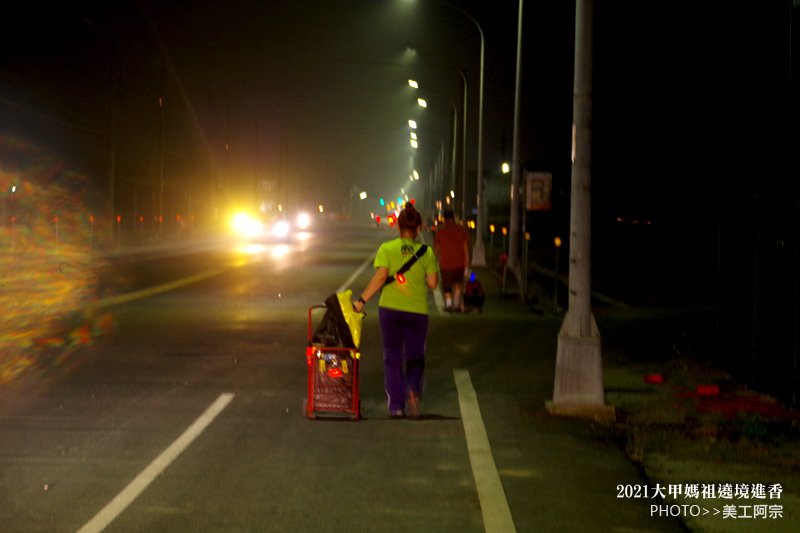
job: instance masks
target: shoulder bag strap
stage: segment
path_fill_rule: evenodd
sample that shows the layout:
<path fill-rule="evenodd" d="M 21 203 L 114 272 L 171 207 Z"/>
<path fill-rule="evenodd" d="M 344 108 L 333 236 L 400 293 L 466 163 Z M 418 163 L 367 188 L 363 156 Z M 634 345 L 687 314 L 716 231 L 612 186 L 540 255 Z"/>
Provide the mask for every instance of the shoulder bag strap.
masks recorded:
<path fill-rule="evenodd" d="M 401 266 L 401 268 L 397 271 L 395 275 L 388 276 L 384 283 L 384 286 L 387 285 L 395 280 L 398 274 L 403 274 L 410 269 L 413 265 L 427 250 L 427 245 L 423 244 L 407 262 Z"/>

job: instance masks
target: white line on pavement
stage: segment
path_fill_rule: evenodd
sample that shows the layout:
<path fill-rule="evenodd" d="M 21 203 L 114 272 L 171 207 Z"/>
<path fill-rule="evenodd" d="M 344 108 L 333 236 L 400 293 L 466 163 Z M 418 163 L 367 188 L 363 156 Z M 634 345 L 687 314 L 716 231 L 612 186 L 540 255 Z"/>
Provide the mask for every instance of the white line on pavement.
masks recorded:
<path fill-rule="evenodd" d="M 441 286 L 431 292 L 433 292 L 434 300 L 438 315 L 442 315 L 444 311 L 444 301 L 443 296 L 441 290 Z"/>
<path fill-rule="evenodd" d="M 203 432 L 231 401 L 234 397 L 234 393 L 223 393 L 189 428 L 135 478 L 109 503 L 77 532 L 82 533 L 99 532 L 104 529 L 136 499 L 158 475 L 162 473 L 194 440 L 199 434 Z"/>
<path fill-rule="evenodd" d="M 343 285 L 336 290 L 336 294 L 342 292 L 350 287 L 350 286 L 366 267 L 372 264 L 375 254 L 373 254 L 353 273 Z"/>
<path fill-rule="evenodd" d="M 501 481 L 493 457 L 478 403 L 477 396 L 470 379 L 468 370 L 454 369 L 454 379 L 457 387 L 459 403 L 470 459 L 483 517 L 485 532 L 490 533 L 511 533 L 516 531 L 515 527 Z"/>
<path fill-rule="evenodd" d="M 436 289 L 431 291 L 433 294 L 435 306 L 438 315 L 441 316 L 444 311 L 444 301 L 441 289 L 441 284 Z M 423 243 L 427 244 L 424 233 L 419 235 Z"/>

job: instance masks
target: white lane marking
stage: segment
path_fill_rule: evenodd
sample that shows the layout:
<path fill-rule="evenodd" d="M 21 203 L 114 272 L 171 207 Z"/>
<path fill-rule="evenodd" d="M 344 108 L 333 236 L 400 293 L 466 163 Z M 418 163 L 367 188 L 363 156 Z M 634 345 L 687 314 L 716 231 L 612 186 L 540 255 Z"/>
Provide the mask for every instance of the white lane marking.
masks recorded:
<path fill-rule="evenodd" d="M 84 308 L 92 309 L 121 304 L 166 292 L 195 283 L 223 274 L 225 271 L 220 269 L 206 271 L 171 282 L 156 286 L 111 297 L 95 302 L 89 304 Z"/>
<path fill-rule="evenodd" d="M 375 254 L 374 254 L 365 260 L 365 261 L 348 279 L 345 283 L 336 290 L 336 294 L 345 291 L 355 280 L 361 273 L 367 267 L 372 264 Z"/>
<path fill-rule="evenodd" d="M 444 311 L 444 303 L 443 296 L 441 291 L 441 287 L 437 287 L 437 289 L 432 291 L 433 293 L 435 303 L 438 315 L 442 315 Z"/>
<path fill-rule="evenodd" d="M 435 306 L 438 315 L 441 316 L 444 311 L 444 301 L 441 289 L 441 283 L 436 289 L 431 291 L 433 294 Z M 426 241 L 425 236 L 422 232 L 419 237 L 423 243 L 427 244 L 427 239 Z"/>
<path fill-rule="evenodd" d="M 483 517 L 485 532 L 490 533 L 510 533 L 516 531 L 504 490 L 493 458 L 488 438 L 480 412 L 476 393 L 466 370 L 454 369 L 454 379 L 457 387 L 459 403 L 470 459 Z"/>
<path fill-rule="evenodd" d="M 193 441 L 199 435 L 203 432 L 231 401 L 234 397 L 234 393 L 223 393 L 218 398 L 189 428 L 135 478 L 110 502 L 77 532 L 80 533 L 101 532 L 138 497 L 156 477 L 160 475 Z"/>

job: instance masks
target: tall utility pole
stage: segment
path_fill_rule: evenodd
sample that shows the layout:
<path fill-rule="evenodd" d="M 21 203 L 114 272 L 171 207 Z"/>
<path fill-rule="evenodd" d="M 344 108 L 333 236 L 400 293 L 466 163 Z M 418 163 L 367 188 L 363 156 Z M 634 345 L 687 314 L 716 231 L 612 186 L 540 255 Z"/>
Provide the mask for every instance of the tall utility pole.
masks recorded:
<path fill-rule="evenodd" d="M 451 102 L 453 113 L 452 143 L 451 152 L 450 173 L 449 180 L 450 187 L 447 188 L 455 189 L 457 170 L 458 135 L 458 110 L 454 103 Z M 449 190 L 443 187 L 443 189 L 439 197 L 440 199 L 449 194 Z"/>
<path fill-rule="evenodd" d="M 589 416 L 608 419 L 614 417 L 614 408 L 604 404 L 603 380 L 599 330 L 591 311 L 590 259 L 591 245 L 591 150 L 592 86 L 593 0 L 577 0 L 576 10 L 574 77 L 572 147 L 569 289 L 568 309 L 558 336 L 557 354 L 553 400 L 546 405 L 552 414 L 574 416 Z"/>
<path fill-rule="evenodd" d="M 486 266 L 486 258 L 483 240 L 483 233 L 486 222 L 486 203 L 483 197 L 483 121 L 484 79 L 485 36 L 482 27 L 473 16 L 455 3 L 443 0 L 442 4 L 458 11 L 475 25 L 480 35 L 480 60 L 478 118 L 477 161 L 476 204 L 477 215 L 476 220 L 476 229 L 475 242 L 473 247 L 472 266 Z"/>
<path fill-rule="evenodd" d="M 483 31 L 479 24 L 471 18 L 477 27 L 481 37 L 479 93 L 478 138 L 477 177 L 476 188 L 476 204 L 477 210 L 475 243 L 473 247 L 472 266 L 486 266 L 486 258 L 483 240 L 483 227 L 486 223 L 486 203 L 484 199 L 483 188 L 483 110 L 484 86 L 484 63 L 485 41 Z"/>
<path fill-rule="evenodd" d="M 113 63 L 111 68 L 110 91 L 110 146 L 108 166 L 108 207 L 109 211 L 108 215 L 110 236 L 111 237 L 109 242 L 113 242 L 115 229 L 114 225 L 115 205 L 117 141 L 118 135 L 117 112 L 118 101 L 121 89 L 122 77 L 122 63 L 118 52 Z"/>
<path fill-rule="evenodd" d="M 462 221 L 466 220 L 466 163 L 467 141 L 467 116 L 468 104 L 467 100 L 468 96 L 468 85 L 466 76 L 463 70 L 460 70 L 459 72 L 463 81 L 463 115 L 462 138 L 462 144 L 461 179 L 461 190 L 460 194 L 461 198 L 460 216 Z"/>
<path fill-rule="evenodd" d="M 516 71 L 515 99 L 513 129 L 512 167 L 511 208 L 509 223 L 509 247 L 507 267 L 515 276 L 521 290 L 524 286 L 519 259 L 520 214 L 521 206 L 520 197 L 521 189 L 520 185 L 521 179 L 521 171 L 519 157 L 519 122 L 521 75 L 522 32 L 523 26 L 523 0 L 519 0 Z M 503 288 L 504 290 L 506 277 L 504 273 L 503 280 Z"/>
<path fill-rule="evenodd" d="M 158 226 L 158 232 L 159 240 L 163 239 L 164 211 L 164 118 L 164 94 L 165 72 L 163 67 L 161 71 L 158 103 L 159 109 L 159 152 L 158 156 L 159 174 Z"/>

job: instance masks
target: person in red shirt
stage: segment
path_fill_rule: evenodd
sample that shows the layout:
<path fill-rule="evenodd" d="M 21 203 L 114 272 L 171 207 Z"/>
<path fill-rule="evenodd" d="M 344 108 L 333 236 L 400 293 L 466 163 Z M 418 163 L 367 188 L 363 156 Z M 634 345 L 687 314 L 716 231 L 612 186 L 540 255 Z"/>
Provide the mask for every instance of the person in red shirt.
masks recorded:
<path fill-rule="evenodd" d="M 434 242 L 434 249 L 439 263 L 441 282 L 445 303 L 445 310 L 450 311 L 463 311 L 464 274 L 469 265 L 468 241 L 469 237 L 467 230 L 461 225 L 455 222 L 455 218 L 452 209 L 446 209 L 443 214 L 444 222 L 436 231 Z"/>

